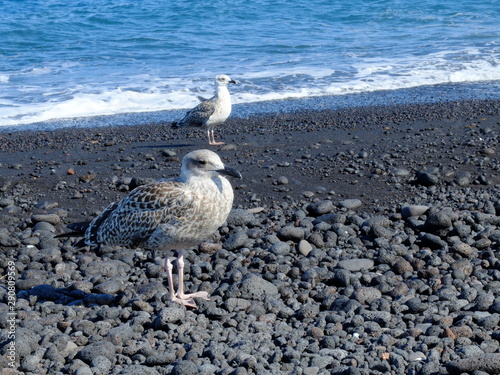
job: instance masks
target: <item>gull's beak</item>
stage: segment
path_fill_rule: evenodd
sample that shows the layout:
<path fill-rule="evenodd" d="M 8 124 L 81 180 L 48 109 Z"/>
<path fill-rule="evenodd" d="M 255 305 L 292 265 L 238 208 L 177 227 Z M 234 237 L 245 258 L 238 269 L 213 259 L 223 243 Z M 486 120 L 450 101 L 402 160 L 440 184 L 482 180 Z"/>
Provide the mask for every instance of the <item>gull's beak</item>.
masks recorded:
<path fill-rule="evenodd" d="M 236 84 L 240 83 L 239 82 L 235 80 L 230 80 L 229 83 Z"/>
<path fill-rule="evenodd" d="M 230 176 L 241 179 L 242 177 L 241 173 L 237 170 L 233 168 L 227 167 L 223 168 L 225 169 L 215 170 L 220 174 Z"/>

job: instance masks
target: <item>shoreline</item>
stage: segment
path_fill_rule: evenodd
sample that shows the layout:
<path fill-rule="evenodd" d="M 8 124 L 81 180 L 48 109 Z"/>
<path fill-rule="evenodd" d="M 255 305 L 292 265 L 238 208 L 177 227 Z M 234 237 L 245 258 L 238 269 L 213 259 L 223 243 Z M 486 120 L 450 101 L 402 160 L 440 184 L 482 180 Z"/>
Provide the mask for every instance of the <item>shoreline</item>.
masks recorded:
<path fill-rule="evenodd" d="M 390 90 L 385 90 L 335 95 L 314 96 L 301 98 L 287 98 L 247 103 L 233 104 L 233 110 L 230 118 L 246 118 L 252 116 L 263 116 L 275 114 L 282 114 L 313 110 L 340 110 L 357 107 L 374 107 L 392 105 L 431 104 L 461 101 L 480 100 L 500 100 L 500 81 L 481 81 L 475 82 L 440 84 Z M 182 117 L 189 108 L 179 110 L 175 110 L 125 113 L 64 119 L 58 119 L 13 126 L 0 126 L 0 134 L 5 133 L 23 131 L 50 131 L 68 128 L 94 128 L 116 126 L 131 126 L 149 124 L 160 124 L 175 121 Z"/>

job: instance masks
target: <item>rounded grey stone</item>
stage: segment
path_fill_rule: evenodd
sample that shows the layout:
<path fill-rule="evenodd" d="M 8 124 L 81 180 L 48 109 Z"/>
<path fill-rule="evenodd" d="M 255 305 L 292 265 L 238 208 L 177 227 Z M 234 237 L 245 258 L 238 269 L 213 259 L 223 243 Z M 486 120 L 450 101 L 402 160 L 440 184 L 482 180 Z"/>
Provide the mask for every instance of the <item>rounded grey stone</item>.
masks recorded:
<path fill-rule="evenodd" d="M 362 206 L 362 204 L 361 200 L 357 199 L 346 199 L 339 202 L 339 205 L 347 209 L 354 209 L 358 208 Z"/>
<path fill-rule="evenodd" d="M 307 210 L 311 215 L 316 216 L 327 214 L 334 210 L 335 207 L 333 203 L 329 200 L 323 200 L 308 205 Z"/>
<path fill-rule="evenodd" d="M 484 293 L 480 293 L 474 301 L 476 305 L 476 309 L 480 311 L 487 311 L 491 305 L 495 302 L 495 298 L 492 294 Z"/>
<path fill-rule="evenodd" d="M 325 245 L 322 234 L 317 232 L 313 232 L 307 237 L 307 241 L 311 244 L 319 248 L 323 248 Z"/>
<path fill-rule="evenodd" d="M 410 171 L 408 169 L 402 168 L 398 168 L 393 171 L 394 176 L 399 177 L 408 177 L 410 175 Z"/>
<path fill-rule="evenodd" d="M 300 307 L 297 313 L 297 317 L 300 319 L 313 318 L 317 316 L 320 310 L 320 308 L 319 304 L 315 303 L 308 303 Z"/>
<path fill-rule="evenodd" d="M 500 374 L 500 353 L 487 353 L 479 355 L 458 360 L 452 361 L 446 364 L 446 368 L 450 373 L 452 375 L 458 375 L 464 373 L 471 373 L 475 371 L 483 371 L 489 374 Z"/>
<path fill-rule="evenodd" d="M 16 203 L 15 202 L 13 199 L 7 198 L 4 198 L 0 199 L 0 208 L 4 208 L 8 206 L 12 206 Z"/>
<path fill-rule="evenodd" d="M 93 375 L 93 371 L 87 366 L 82 366 L 75 370 L 73 374 L 76 375 Z"/>
<path fill-rule="evenodd" d="M 421 313 L 425 311 L 429 308 L 428 304 L 421 301 L 420 298 L 414 297 L 405 302 L 408 307 L 410 312 L 415 313 Z"/>
<path fill-rule="evenodd" d="M 370 233 L 373 237 L 378 238 L 389 239 L 393 237 L 394 233 L 390 230 L 378 224 L 373 224 L 370 229 Z"/>
<path fill-rule="evenodd" d="M 95 369 L 97 373 L 108 374 L 112 366 L 112 362 L 109 359 L 102 355 L 98 355 L 98 356 L 93 359 L 92 358 L 91 364 L 90 362 L 91 367 Z"/>
<path fill-rule="evenodd" d="M 57 232 L 56 231 L 55 227 L 51 224 L 47 222 L 43 221 L 39 222 L 37 222 L 33 228 L 33 231 L 45 231 L 53 233 Z"/>
<path fill-rule="evenodd" d="M 421 361 L 426 359 L 426 358 L 425 354 L 420 351 L 416 351 L 409 354 L 409 360 L 412 361 Z"/>
<path fill-rule="evenodd" d="M 425 220 L 425 225 L 426 229 L 432 231 L 436 231 L 442 229 L 446 229 L 451 227 L 452 223 L 450 216 L 446 213 L 442 211 L 430 214 L 426 221 Z"/>
<path fill-rule="evenodd" d="M 301 254 L 305 256 L 307 256 L 312 250 L 313 249 L 312 246 L 309 242 L 305 240 L 301 240 L 298 245 L 298 249 Z"/>
<path fill-rule="evenodd" d="M 99 284 L 95 286 L 95 290 L 99 292 L 100 293 L 110 294 L 114 294 L 121 290 L 123 286 L 122 282 L 120 282 L 116 280 L 111 279 Z"/>
<path fill-rule="evenodd" d="M 20 243 L 21 242 L 17 239 L 13 237 L 8 234 L 0 233 L 0 246 L 9 247 L 15 247 L 19 245 Z"/>
<path fill-rule="evenodd" d="M 325 214 L 318 217 L 313 221 L 313 224 L 317 224 L 323 222 L 330 224 L 333 224 L 338 223 L 343 224 L 346 222 L 347 218 L 345 215 L 341 214 L 333 213 L 328 213 L 330 214 Z"/>
<path fill-rule="evenodd" d="M 347 238 L 351 236 L 356 235 L 355 234 L 354 230 L 350 227 L 346 225 L 338 223 L 336 223 L 332 225 L 332 230 L 341 238 Z"/>
<path fill-rule="evenodd" d="M 363 270 L 369 270 L 373 268 L 374 264 L 373 260 L 369 259 L 365 259 L 361 258 L 362 259 L 348 259 L 338 262 L 338 267 L 348 270 L 352 272 L 355 272 Z"/>
<path fill-rule="evenodd" d="M 224 243 L 224 248 L 232 251 L 237 249 L 243 247 L 248 239 L 248 237 L 246 233 L 242 231 L 238 231 L 230 236 Z"/>
<path fill-rule="evenodd" d="M 452 251 L 465 257 L 469 257 L 473 255 L 475 252 L 474 248 L 472 248 L 469 244 L 461 242 L 458 242 L 453 245 L 451 249 Z"/>
<path fill-rule="evenodd" d="M 31 372 L 35 371 L 38 366 L 40 359 L 38 356 L 34 355 L 29 355 L 23 359 L 20 365 L 20 370 L 27 372 Z"/>
<path fill-rule="evenodd" d="M 34 214 L 36 215 L 32 215 L 31 220 L 36 223 L 41 222 L 45 222 L 54 225 L 61 223 L 61 219 L 59 215 L 55 214 Z"/>
<path fill-rule="evenodd" d="M 160 373 L 154 368 L 148 366 L 136 365 L 130 365 L 121 370 L 119 374 L 122 375 L 139 375 L 137 374 L 144 375 L 160 375 Z"/>
<path fill-rule="evenodd" d="M 498 314 L 493 314 L 478 320 L 478 325 L 488 330 L 493 330 L 499 325 L 500 321 L 500 315 Z"/>
<path fill-rule="evenodd" d="M 263 300 L 266 296 L 270 295 L 274 295 L 278 294 L 278 290 L 276 286 L 268 281 L 257 275 L 253 274 L 249 274 L 245 276 L 239 285 L 235 285 L 242 298 L 259 300 Z"/>
<path fill-rule="evenodd" d="M 393 270 L 396 274 L 401 275 L 406 272 L 412 272 L 413 268 L 410 263 L 406 260 L 402 258 L 401 258 L 396 261 L 392 267 Z"/>
<path fill-rule="evenodd" d="M 245 209 L 233 209 L 226 220 L 228 225 L 235 226 L 235 227 L 240 226 L 247 226 L 256 224 L 256 220 L 254 214 Z"/>
<path fill-rule="evenodd" d="M 90 344 L 85 347 L 77 353 L 77 357 L 87 363 L 91 363 L 94 358 L 98 356 L 103 356 L 109 360 L 113 362 L 116 351 L 115 346 L 110 342 L 105 340 L 101 340 Z"/>
<path fill-rule="evenodd" d="M 169 323 L 174 323 L 183 320 L 185 317 L 185 310 L 182 306 L 173 305 L 173 306 L 164 308 L 159 311 L 155 318 L 154 323 L 155 328 L 160 329 L 164 327 Z"/>
<path fill-rule="evenodd" d="M 382 293 L 377 289 L 373 287 L 358 287 L 354 292 L 353 297 L 359 302 L 363 304 L 368 303 L 368 304 L 375 300 L 380 298 L 382 297 Z"/>
<path fill-rule="evenodd" d="M 406 218 L 410 217 L 419 216 L 423 215 L 429 208 L 428 206 L 422 205 L 410 205 L 408 206 L 404 206 L 401 210 L 402 217 L 406 219 Z"/>
<path fill-rule="evenodd" d="M 271 246 L 269 250 L 272 253 L 276 255 L 286 255 L 290 253 L 290 247 L 288 243 L 282 241 L 278 241 Z"/>
<path fill-rule="evenodd" d="M 446 249 L 447 247 L 447 243 L 440 238 L 439 236 L 429 233 L 423 233 L 423 232 L 419 234 L 419 239 L 422 243 L 424 246 L 428 246 L 432 249 Z"/>
<path fill-rule="evenodd" d="M 344 287 L 350 285 L 352 273 L 347 269 L 336 269 L 333 274 L 333 276 L 332 280 L 334 283 L 336 285 Z"/>
<path fill-rule="evenodd" d="M 216 366 L 208 363 L 209 364 L 204 364 L 198 367 L 199 375 L 211 375 L 215 374 L 218 369 Z"/>
<path fill-rule="evenodd" d="M 157 353 L 147 357 L 145 364 L 149 365 L 150 366 L 164 366 L 169 364 L 174 363 L 177 358 L 174 352 L 163 352 L 161 353 Z"/>
<path fill-rule="evenodd" d="M 113 344 L 122 346 L 120 345 L 132 339 L 134 335 L 134 331 L 132 327 L 128 324 L 121 324 L 121 325 L 114 327 L 110 329 L 106 336 Z"/>
<path fill-rule="evenodd" d="M 416 178 L 416 182 L 418 185 L 429 186 L 437 185 L 439 183 L 439 179 L 438 176 L 428 172 L 419 172 Z"/>
<path fill-rule="evenodd" d="M 277 181 L 276 181 L 278 185 L 288 185 L 289 181 L 287 177 L 283 176 L 279 176 L 281 177 L 278 177 Z"/>
<path fill-rule="evenodd" d="M 279 238 L 284 241 L 291 241 L 298 242 L 303 239 L 304 239 L 305 235 L 304 229 L 300 227 L 290 226 L 292 225 L 287 225 L 280 229 L 277 234 L 278 238 Z"/>
<path fill-rule="evenodd" d="M 472 231 L 471 227 L 468 225 L 461 224 L 454 226 L 454 232 L 461 238 L 466 238 Z"/>
<path fill-rule="evenodd" d="M 463 172 L 456 176 L 456 177 L 454 180 L 456 184 L 462 187 L 469 185 L 472 183 L 472 176 L 470 172 Z"/>
<path fill-rule="evenodd" d="M 177 363 L 174 367 L 172 371 L 172 375 L 196 375 L 198 374 L 198 370 L 196 364 L 193 362 L 188 360 L 184 360 Z"/>
<path fill-rule="evenodd" d="M 476 249 L 481 250 L 485 249 L 491 246 L 492 243 L 490 239 L 484 238 L 478 239 L 480 240 L 475 241 L 473 245 Z"/>

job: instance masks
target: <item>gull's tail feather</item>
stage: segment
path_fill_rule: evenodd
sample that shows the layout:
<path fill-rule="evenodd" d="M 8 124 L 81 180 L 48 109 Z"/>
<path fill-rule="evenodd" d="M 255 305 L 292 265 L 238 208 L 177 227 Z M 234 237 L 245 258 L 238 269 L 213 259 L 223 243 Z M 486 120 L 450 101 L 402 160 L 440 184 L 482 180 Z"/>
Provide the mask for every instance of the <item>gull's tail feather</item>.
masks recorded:
<path fill-rule="evenodd" d="M 60 234 L 55 236 L 55 238 L 72 237 L 80 237 L 84 235 L 86 230 L 89 226 L 91 222 L 81 222 L 77 223 L 74 223 L 67 225 L 67 228 L 71 230 L 71 232 L 65 233 Z"/>
<path fill-rule="evenodd" d="M 54 238 L 60 238 L 79 237 L 83 237 L 87 228 L 89 227 L 90 223 L 91 222 L 81 222 L 79 223 L 73 223 L 68 225 L 67 228 L 72 230 L 71 231 L 71 232 L 64 233 L 54 236 Z M 72 246 L 75 248 L 82 248 L 86 246 L 85 239 L 81 239 Z"/>

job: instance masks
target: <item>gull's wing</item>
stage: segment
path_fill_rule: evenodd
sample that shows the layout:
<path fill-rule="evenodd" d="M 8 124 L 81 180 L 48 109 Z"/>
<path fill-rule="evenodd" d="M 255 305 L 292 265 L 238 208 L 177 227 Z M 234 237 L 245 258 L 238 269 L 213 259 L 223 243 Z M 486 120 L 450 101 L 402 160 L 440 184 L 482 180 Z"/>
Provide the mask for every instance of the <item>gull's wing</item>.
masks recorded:
<path fill-rule="evenodd" d="M 185 212 L 192 206 L 193 196 L 184 183 L 175 181 L 162 181 L 151 184 L 139 186 L 121 201 L 110 205 L 103 211 L 101 215 L 92 221 L 85 234 L 85 242 L 89 245 L 105 244 L 135 247 L 147 241 L 151 235 L 161 223 L 181 220 Z"/>
<path fill-rule="evenodd" d="M 185 117 L 175 125 L 175 127 L 186 126 L 192 126 L 199 127 L 203 126 L 210 117 L 215 113 L 216 107 L 216 98 L 211 98 L 203 101 L 195 107 L 186 113 Z"/>

